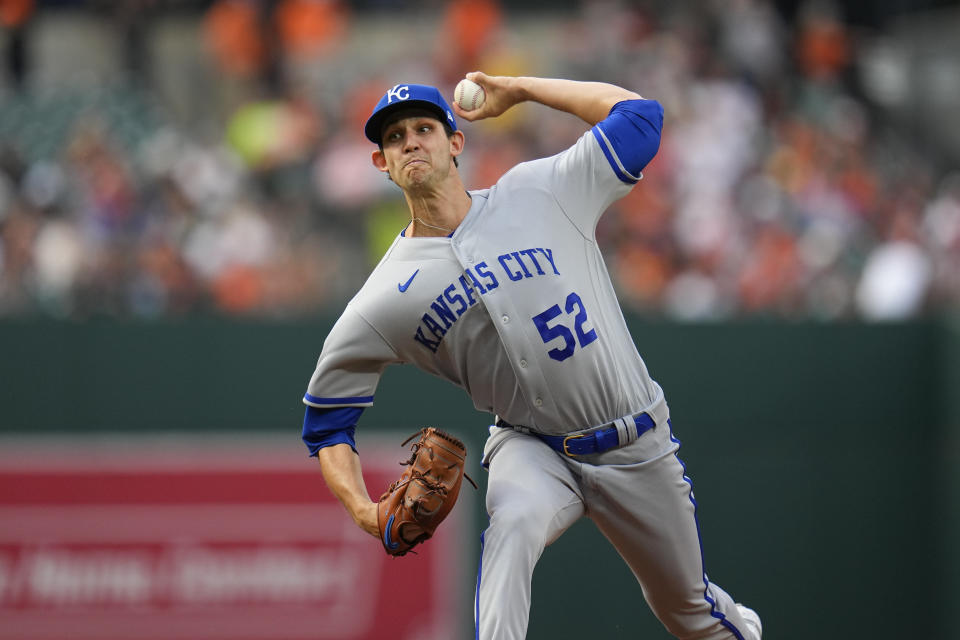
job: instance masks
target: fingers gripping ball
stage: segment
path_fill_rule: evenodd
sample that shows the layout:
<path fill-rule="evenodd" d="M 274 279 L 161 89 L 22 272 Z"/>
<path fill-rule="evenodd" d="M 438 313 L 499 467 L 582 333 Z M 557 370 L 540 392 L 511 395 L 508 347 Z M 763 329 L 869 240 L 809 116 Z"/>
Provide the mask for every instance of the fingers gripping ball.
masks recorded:
<path fill-rule="evenodd" d="M 441 522 L 446 518 L 456 501 L 464 476 L 476 488 L 476 484 L 463 472 L 466 455 L 466 446 L 459 440 L 435 428 L 426 428 L 406 440 L 403 446 L 419 435 L 419 439 L 411 447 L 412 454 L 409 460 L 400 463 L 406 467 L 398 481 L 393 483 L 381 497 L 378 504 L 378 524 L 381 540 L 387 553 L 394 556 L 402 556 L 418 544 L 430 538 Z"/>
<path fill-rule="evenodd" d="M 454 93 L 454 99 L 464 111 L 472 111 L 482 106 L 485 100 L 485 93 L 483 88 L 475 82 L 467 79 L 463 79 L 456 85 Z"/>

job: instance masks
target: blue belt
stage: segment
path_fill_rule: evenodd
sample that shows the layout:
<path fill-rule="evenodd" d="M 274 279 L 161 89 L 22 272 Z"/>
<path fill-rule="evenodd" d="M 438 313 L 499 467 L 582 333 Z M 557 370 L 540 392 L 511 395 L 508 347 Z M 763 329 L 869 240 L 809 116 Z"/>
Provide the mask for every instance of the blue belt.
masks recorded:
<path fill-rule="evenodd" d="M 500 419 L 496 424 L 500 427 L 510 428 L 529 433 L 535 436 L 560 453 L 570 456 L 578 456 L 601 453 L 622 446 L 616 424 L 612 424 L 588 433 L 563 436 L 554 436 L 541 434 L 525 428 L 518 428 Z M 651 416 L 644 412 L 633 416 L 638 437 L 647 431 L 656 427 L 656 423 Z"/>

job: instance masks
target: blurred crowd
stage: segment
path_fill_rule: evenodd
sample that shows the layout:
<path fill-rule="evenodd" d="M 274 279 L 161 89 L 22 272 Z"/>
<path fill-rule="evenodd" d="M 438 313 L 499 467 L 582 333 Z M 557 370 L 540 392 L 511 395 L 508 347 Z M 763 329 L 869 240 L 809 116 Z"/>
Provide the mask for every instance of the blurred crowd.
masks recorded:
<path fill-rule="evenodd" d="M 35 313 L 76 318 L 99 314 L 154 317 L 209 312 L 276 317 L 316 314 L 341 307 L 405 223 L 406 210 L 398 189 L 370 166 L 370 145 L 362 135 L 362 123 L 383 90 L 399 81 L 434 83 L 448 93 L 467 70 L 610 81 L 662 102 L 667 114 L 661 148 L 638 187 L 603 216 L 597 234 L 625 308 L 688 321 L 759 315 L 793 318 L 895 320 L 952 309 L 960 305 L 960 173 L 895 126 L 860 92 L 854 71 L 858 42 L 837 6 L 808 2 L 788 19 L 766 0 L 736 0 L 697 3 L 585 1 L 557 14 L 519 15 L 497 0 L 455 0 L 449 3 L 371 2 L 364 9 L 336 0 L 217 0 L 196 10 L 197 35 L 209 74 L 209 110 L 201 128 L 168 110 L 151 80 L 164 62 L 147 48 L 150 16 L 163 2 L 136 0 L 137 14 L 113 15 L 134 72 L 128 81 L 39 93 L 30 87 L 30 65 L 18 37 L 41 17 L 31 1 L 4 3 L 0 16 L 9 29 L 5 88 L 0 103 L 0 317 Z M 466 124 L 467 148 L 460 165 L 469 189 L 487 187 L 515 163 L 565 149 L 587 127 L 571 117 L 524 104 L 494 121 Z"/>

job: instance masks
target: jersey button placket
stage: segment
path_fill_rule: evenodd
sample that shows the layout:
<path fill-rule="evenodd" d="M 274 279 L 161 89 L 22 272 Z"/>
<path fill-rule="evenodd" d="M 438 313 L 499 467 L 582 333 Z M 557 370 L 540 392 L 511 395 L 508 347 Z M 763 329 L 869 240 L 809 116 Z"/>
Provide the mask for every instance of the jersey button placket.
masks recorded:
<path fill-rule="evenodd" d="M 501 319 L 503 324 L 505 324 L 509 323 L 510 320 L 508 315 L 504 314 Z"/>

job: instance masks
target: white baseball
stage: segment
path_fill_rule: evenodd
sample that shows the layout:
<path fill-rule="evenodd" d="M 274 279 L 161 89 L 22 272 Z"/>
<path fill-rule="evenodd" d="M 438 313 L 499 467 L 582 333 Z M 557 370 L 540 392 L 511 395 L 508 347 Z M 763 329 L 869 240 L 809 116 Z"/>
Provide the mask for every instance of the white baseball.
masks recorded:
<path fill-rule="evenodd" d="M 476 83 L 467 79 L 463 79 L 456 85 L 454 93 L 454 100 L 464 111 L 472 111 L 482 106 L 485 100 L 485 93 L 482 87 Z"/>

